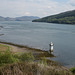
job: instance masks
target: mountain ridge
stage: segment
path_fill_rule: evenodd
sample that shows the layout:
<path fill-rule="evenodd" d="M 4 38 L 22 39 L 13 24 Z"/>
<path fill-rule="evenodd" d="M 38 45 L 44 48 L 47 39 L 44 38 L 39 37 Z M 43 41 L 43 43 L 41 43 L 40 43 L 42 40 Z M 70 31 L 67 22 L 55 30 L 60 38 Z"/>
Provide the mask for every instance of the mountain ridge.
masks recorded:
<path fill-rule="evenodd" d="M 4 17 L 0 16 L 0 21 L 31 21 L 35 19 L 39 19 L 39 17 L 35 16 L 25 16 L 12 18 L 10 17 Z"/>
<path fill-rule="evenodd" d="M 61 13 L 49 16 L 38 19 L 31 21 L 34 22 L 42 22 L 53 23 L 66 24 L 75 24 L 75 10 L 70 11 L 64 12 Z"/>

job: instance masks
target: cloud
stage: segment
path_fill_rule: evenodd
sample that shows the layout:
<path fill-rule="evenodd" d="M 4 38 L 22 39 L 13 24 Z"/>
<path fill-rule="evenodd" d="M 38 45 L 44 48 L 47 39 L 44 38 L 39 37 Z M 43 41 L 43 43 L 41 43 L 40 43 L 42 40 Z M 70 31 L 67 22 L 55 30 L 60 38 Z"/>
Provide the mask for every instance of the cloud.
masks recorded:
<path fill-rule="evenodd" d="M 25 15 L 30 16 L 30 15 L 33 16 L 37 16 L 42 17 L 51 15 L 66 11 L 75 9 L 75 0 L 66 0 L 66 3 L 65 0 L 62 0 L 60 3 L 59 0 L 58 1 L 54 0 L 0 0 L 0 16 L 7 16 L 12 17 L 23 16 L 27 16 Z"/>
<path fill-rule="evenodd" d="M 68 3 L 73 6 L 75 6 L 75 0 L 69 0 L 69 2 Z"/>
<path fill-rule="evenodd" d="M 30 12 L 24 12 L 26 13 L 24 14 L 29 16 L 30 14 Z"/>

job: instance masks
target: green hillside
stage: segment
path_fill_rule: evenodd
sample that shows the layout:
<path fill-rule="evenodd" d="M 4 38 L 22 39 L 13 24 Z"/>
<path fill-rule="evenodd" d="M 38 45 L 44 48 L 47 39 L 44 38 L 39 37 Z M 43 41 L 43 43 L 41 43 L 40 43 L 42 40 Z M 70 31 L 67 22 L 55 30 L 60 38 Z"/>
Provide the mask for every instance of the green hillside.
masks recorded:
<path fill-rule="evenodd" d="M 69 11 L 58 14 L 50 16 L 49 16 L 42 18 L 31 21 L 33 22 L 42 22 L 53 23 L 66 24 L 75 24 L 75 10 L 71 10 L 73 11 Z"/>

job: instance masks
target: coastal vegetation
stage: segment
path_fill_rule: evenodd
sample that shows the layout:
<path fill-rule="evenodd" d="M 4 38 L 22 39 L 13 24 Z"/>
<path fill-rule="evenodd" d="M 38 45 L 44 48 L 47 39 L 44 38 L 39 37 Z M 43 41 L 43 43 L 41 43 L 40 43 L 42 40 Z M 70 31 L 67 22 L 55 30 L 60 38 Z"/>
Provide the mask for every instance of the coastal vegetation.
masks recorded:
<path fill-rule="evenodd" d="M 0 44 L 0 75 L 73 75 L 72 72 L 75 73 L 75 68 L 70 69 L 70 70 L 60 65 L 54 61 L 46 59 L 45 55 L 42 54 L 44 52 L 42 51 L 37 51 L 37 49 L 35 49 L 35 52 L 31 47 L 31 50 L 29 51 L 30 48 L 27 48 L 26 46 L 25 50 L 26 48 L 28 52 L 18 52 L 14 53 L 13 50 L 14 49 L 10 46 L 12 45 Z M 23 48 L 25 47 L 17 45 L 17 47 L 22 48 Z M 38 53 L 40 53 L 43 55 L 39 56 L 38 56 Z M 39 58 L 41 58 L 37 60 L 36 57 Z"/>
<path fill-rule="evenodd" d="M 53 23 L 66 24 L 75 24 L 75 10 L 71 10 L 73 11 L 69 11 L 58 14 L 50 16 L 49 16 L 42 18 L 31 21 L 33 22 L 42 22 Z"/>
<path fill-rule="evenodd" d="M 75 67 L 74 67 L 69 70 L 74 74 L 75 74 Z"/>

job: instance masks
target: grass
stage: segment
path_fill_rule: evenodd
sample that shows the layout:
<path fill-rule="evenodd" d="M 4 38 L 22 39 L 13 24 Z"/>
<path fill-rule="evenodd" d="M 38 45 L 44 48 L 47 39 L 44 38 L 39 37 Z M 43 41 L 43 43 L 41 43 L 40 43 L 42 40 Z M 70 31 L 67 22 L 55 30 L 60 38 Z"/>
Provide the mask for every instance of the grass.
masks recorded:
<path fill-rule="evenodd" d="M 31 52 L 27 53 L 26 52 L 24 53 L 20 56 L 20 60 L 23 61 L 33 61 L 34 59 L 34 57 Z"/>
<path fill-rule="evenodd" d="M 38 53 L 35 54 L 30 52 L 28 53 L 24 52 L 26 53 L 20 53 L 22 54 L 16 53 L 18 54 L 15 53 L 13 54 L 10 49 L 11 49 L 9 46 L 0 44 L 1 51 L 0 54 L 0 75 L 72 75 L 71 71 L 75 69 L 70 70 L 66 68 L 51 60 L 46 59 L 46 57 L 52 56 L 47 53 L 49 52 L 45 52 L 40 50 L 40 52 L 36 50 Z M 38 60 L 36 59 L 39 59 L 39 63 L 35 62 Z M 33 52 L 34 49 L 33 48 L 29 48 L 27 49 L 32 49 Z M 21 45 L 20 47 L 22 47 Z"/>
<path fill-rule="evenodd" d="M 6 52 L 1 52 L 0 55 L 0 66 L 2 66 L 6 64 L 9 64 L 17 62 L 30 62 L 34 60 L 34 57 L 31 52 L 27 53 L 26 52 L 21 54 L 22 55 L 14 54 L 8 50 L 4 51 Z"/>
<path fill-rule="evenodd" d="M 10 47 L 6 45 L 0 44 L 0 52 L 5 52 L 3 51 L 9 50 Z"/>
<path fill-rule="evenodd" d="M 18 61 L 18 59 L 14 57 L 11 51 L 10 52 L 10 47 L 9 46 L 0 44 L 1 52 L 0 50 L 0 66 L 3 66 L 5 64 L 13 63 Z M 3 49 L 5 51 L 2 52 Z"/>
<path fill-rule="evenodd" d="M 23 62 L 19 63 L 9 64 L 0 68 L 0 75 L 72 75 L 72 74 L 69 70 L 61 68 L 62 67 L 48 66 L 44 66 L 43 64 L 39 64 L 32 62 L 33 63 L 27 62 Z"/>

